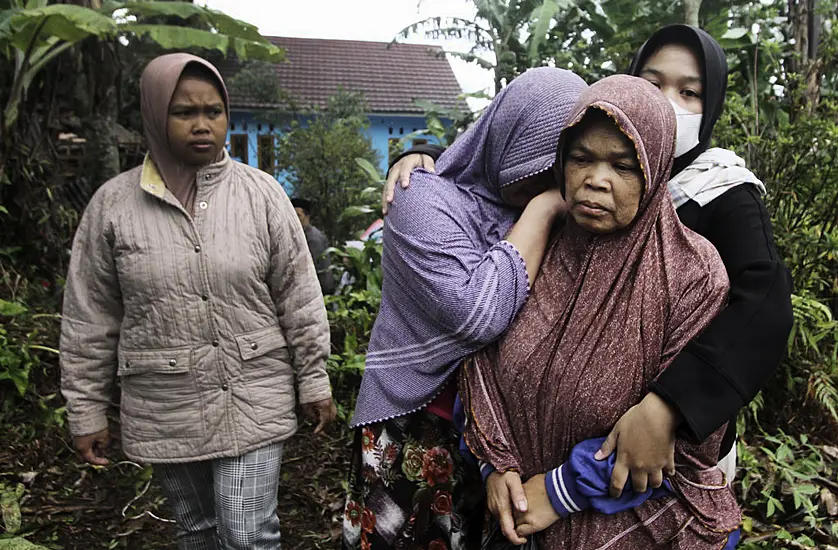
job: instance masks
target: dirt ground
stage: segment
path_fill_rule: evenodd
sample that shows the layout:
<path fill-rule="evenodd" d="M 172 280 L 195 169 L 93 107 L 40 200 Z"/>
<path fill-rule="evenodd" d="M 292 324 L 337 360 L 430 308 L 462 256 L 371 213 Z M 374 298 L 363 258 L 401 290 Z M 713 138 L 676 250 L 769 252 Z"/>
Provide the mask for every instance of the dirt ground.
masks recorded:
<path fill-rule="evenodd" d="M 8 487 L 23 482 L 26 491 L 20 502 L 22 525 L 19 535 L 34 543 L 57 549 L 124 548 L 142 550 L 176 548 L 174 524 L 163 521 L 173 515 L 152 478 L 148 491 L 142 493 L 151 476 L 151 471 L 123 461 L 117 443 L 109 454 L 113 464 L 104 468 L 96 468 L 82 463 L 73 451 L 65 430 L 55 427 L 44 432 L 34 430 L 28 420 L 33 412 L 19 411 L 16 422 L 6 423 L 0 436 L 0 482 Z M 279 504 L 279 513 L 282 524 L 283 550 L 338 549 L 344 493 L 343 483 L 348 469 L 350 436 L 346 427 L 334 426 L 326 433 L 314 436 L 311 425 L 305 425 L 285 446 Z"/>

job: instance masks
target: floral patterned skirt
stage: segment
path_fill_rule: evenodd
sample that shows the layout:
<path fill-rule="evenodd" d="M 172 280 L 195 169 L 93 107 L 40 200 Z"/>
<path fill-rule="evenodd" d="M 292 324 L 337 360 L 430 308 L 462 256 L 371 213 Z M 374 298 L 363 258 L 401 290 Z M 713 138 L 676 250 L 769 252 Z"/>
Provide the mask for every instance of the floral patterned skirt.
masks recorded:
<path fill-rule="evenodd" d="M 347 501 L 344 514 L 342 543 L 344 550 L 392 549 L 401 550 L 479 550 L 484 509 L 484 490 L 477 466 L 466 461 L 458 452 L 459 435 L 452 423 L 424 410 L 409 415 L 356 429 Z"/>

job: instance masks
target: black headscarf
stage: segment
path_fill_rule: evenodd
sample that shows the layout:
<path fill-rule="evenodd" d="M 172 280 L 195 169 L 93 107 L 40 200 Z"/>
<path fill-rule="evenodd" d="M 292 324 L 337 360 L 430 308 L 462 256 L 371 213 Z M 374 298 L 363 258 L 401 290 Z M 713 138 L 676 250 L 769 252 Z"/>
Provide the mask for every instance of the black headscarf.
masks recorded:
<path fill-rule="evenodd" d="M 675 159 L 670 178 L 676 175 L 694 161 L 698 156 L 709 148 L 713 129 L 721 114 L 725 100 L 728 71 L 728 67 L 724 50 L 717 41 L 704 31 L 698 28 L 682 24 L 675 24 L 664 27 L 653 34 L 643 45 L 634 56 L 628 73 L 638 77 L 647 60 L 663 46 L 670 44 L 679 44 L 687 46 L 698 58 L 703 72 L 703 114 L 699 134 L 699 144 L 686 153 Z"/>

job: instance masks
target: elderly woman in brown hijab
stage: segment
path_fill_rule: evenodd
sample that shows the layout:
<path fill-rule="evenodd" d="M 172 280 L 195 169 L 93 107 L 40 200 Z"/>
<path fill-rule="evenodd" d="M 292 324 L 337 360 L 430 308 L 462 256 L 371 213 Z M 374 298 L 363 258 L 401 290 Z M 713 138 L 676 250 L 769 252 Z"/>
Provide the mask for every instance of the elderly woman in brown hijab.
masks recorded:
<path fill-rule="evenodd" d="M 142 113 L 149 153 L 143 165 L 108 181 L 96 192 L 83 216 L 74 241 L 64 303 L 61 343 L 62 386 L 74 441 L 83 458 L 94 465 L 108 464 L 103 454 L 109 439 L 107 415 L 116 376 L 121 380 L 121 439 L 127 457 L 152 464 L 175 512 L 181 549 L 279 549 L 280 532 L 276 511 L 282 444 L 297 429 L 295 402 L 319 421 L 318 432 L 336 416 L 324 363 L 329 353 L 329 329 L 319 284 L 300 224 L 281 186 L 267 174 L 232 160 L 224 149 L 229 113 L 228 97 L 221 76 L 209 62 L 185 53 L 158 57 L 147 66 L 141 81 Z"/>
<path fill-rule="evenodd" d="M 557 175 L 571 214 L 551 246 L 530 297 L 509 332 L 497 344 L 476 355 L 461 372 L 461 388 L 467 414 L 465 440 L 476 456 L 497 469 L 487 479 L 490 507 L 498 486 L 514 486 L 503 477 L 525 480 L 526 506 L 516 505 L 515 531 L 503 531 L 516 544 L 534 533 L 540 548 L 573 550 L 671 548 L 718 549 L 729 543 L 740 522 L 740 511 L 722 473 L 716 466 L 723 428 L 700 445 L 676 440 L 676 466 L 661 490 L 645 495 L 624 495 L 623 505 L 608 496 L 608 464 L 593 457 L 602 442 L 590 440 L 607 435 L 617 420 L 647 393 L 647 388 L 691 338 L 700 333 L 724 305 L 728 285 L 724 266 L 712 245 L 680 224 L 665 185 L 672 165 L 676 126 L 674 111 L 662 94 L 648 82 L 622 74 L 599 81 L 583 94 L 559 143 Z"/>

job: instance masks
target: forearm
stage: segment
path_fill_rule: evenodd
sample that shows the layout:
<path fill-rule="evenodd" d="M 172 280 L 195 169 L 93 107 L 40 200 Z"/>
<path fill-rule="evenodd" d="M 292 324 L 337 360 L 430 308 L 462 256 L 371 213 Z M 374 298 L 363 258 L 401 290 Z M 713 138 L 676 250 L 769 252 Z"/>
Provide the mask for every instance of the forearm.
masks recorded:
<path fill-rule="evenodd" d="M 554 204 L 543 201 L 537 196 L 529 204 L 505 240 L 514 245 L 521 255 L 526 267 L 530 285 L 533 283 L 538 273 L 549 242 L 552 227 L 561 210 Z"/>
<path fill-rule="evenodd" d="M 567 461 L 559 467 L 546 473 L 545 478 L 545 487 L 550 501 L 557 514 L 562 517 L 591 508 L 599 513 L 610 515 L 634 508 L 643 504 L 646 500 L 660 498 L 672 493 L 667 481 L 659 488 L 650 488 L 643 492 L 636 492 L 629 485 L 617 499 L 609 496 L 609 487 L 616 460 L 615 453 L 603 460 L 597 460 L 594 455 L 603 443 L 604 438 L 595 438 L 582 441 L 573 448 Z"/>
<path fill-rule="evenodd" d="M 313 403 L 330 397 L 331 391 L 326 365 L 330 350 L 330 331 L 320 281 L 301 227 L 288 199 L 283 196 L 274 206 L 268 219 L 270 238 L 270 269 L 267 281 L 268 288 L 275 307 L 278 321 L 290 349 L 301 404 Z"/>
<path fill-rule="evenodd" d="M 69 425 L 72 434 L 76 436 L 89 435 L 107 428 L 107 412 L 111 402 L 117 361 L 116 354 L 117 338 L 113 331 L 87 324 L 65 317 L 62 323 L 62 331 L 60 347 L 61 369 L 61 391 L 66 401 Z"/>
<path fill-rule="evenodd" d="M 755 396 L 776 369 L 783 355 L 792 320 L 790 301 L 790 280 L 784 266 L 778 262 L 771 266 L 766 263 L 765 269 L 754 269 L 741 274 L 731 281 L 731 302 L 713 321 L 703 333 L 689 343 L 650 387 L 651 391 L 659 395 L 679 411 L 684 420 L 681 429 L 689 439 L 699 442 L 704 440 L 721 426 L 735 417 L 737 412 Z"/>
<path fill-rule="evenodd" d="M 330 332 L 323 298 L 313 269 L 305 269 L 305 274 L 288 286 L 286 291 L 276 296 L 279 321 L 289 345 L 295 371 L 300 403 L 305 404 L 328 398 L 331 394 L 330 384 L 326 368 L 326 361 L 330 352 Z"/>
<path fill-rule="evenodd" d="M 790 297 L 792 289 L 791 278 L 776 249 L 769 215 L 756 190 L 750 186 L 744 185 L 727 192 L 701 210 L 700 233 L 714 245 L 727 269 L 730 281 L 729 302 L 701 334 L 690 341 L 650 388 L 677 408 L 684 417 L 682 433 L 694 441 L 703 441 L 725 423 L 734 419 L 739 409 L 753 399 L 776 369 L 782 359 L 793 319 Z"/>

